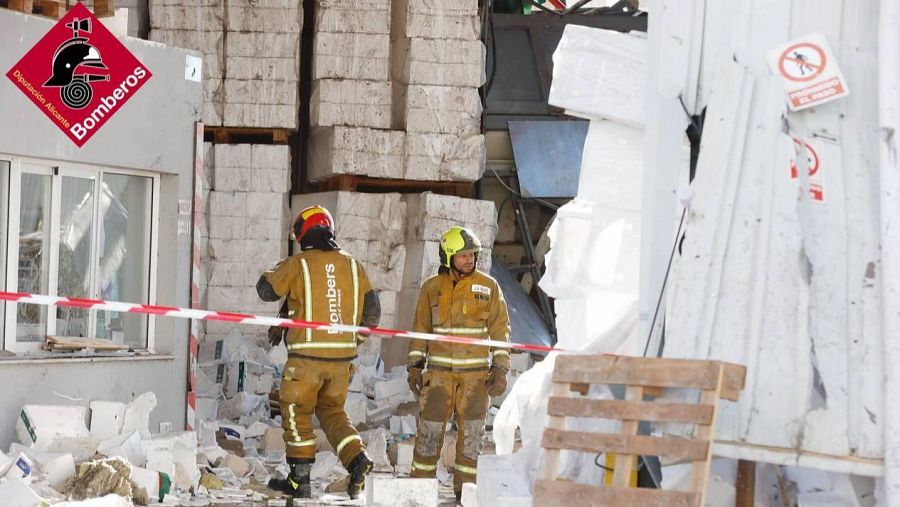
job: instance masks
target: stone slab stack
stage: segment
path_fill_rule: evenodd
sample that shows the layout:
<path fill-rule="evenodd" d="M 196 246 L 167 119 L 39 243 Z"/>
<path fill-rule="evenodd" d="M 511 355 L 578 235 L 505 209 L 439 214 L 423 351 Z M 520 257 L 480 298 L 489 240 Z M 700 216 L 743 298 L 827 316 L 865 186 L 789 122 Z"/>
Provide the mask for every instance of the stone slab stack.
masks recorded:
<path fill-rule="evenodd" d="M 407 131 L 406 145 L 405 178 L 415 180 L 474 181 L 482 176 L 485 160 L 484 138 L 481 134 L 482 107 L 478 89 L 485 81 L 485 48 L 480 39 L 480 21 L 477 1 L 471 0 L 456 2 L 393 0 L 392 60 L 392 78 L 394 82 L 394 125 Z"/>
<path fill-rule="evenodd" d="M 405 133 L 401 131 L 392 131 L 358 127 L 335 126 L 314 128 L 310 134 L 307 174 L 310 181 L 320 181 L 339 174 L 357 175 L 373 177 L 398 179 L 403 178 L 403 169 L 405 150 Z"/>
<path fill-rule="evenodd" d="M 208 198 L 208 255 L 206 264 L 207 280 L 207 305 L 210 309 L 273 316 L 277 314 L 279 304 L 260 301 L 255 286 L 262 272 L 270 268 L 287 255 L 288 235 L 290 220 L 287 197 L 290 186 L 290 155 L 288 146 L 283 145 L 213 144 L 211 186 Z M 235 324 L 211 321 L 206 323 L 207 340 L 214 340 L 227 334 Z M 259 326 L 240 326 L 240 331 L 246 336 L 263 337 L 267 329 Z"/>
<path fill-rule="evenodd" d="M 222 125 L 223 113 L 223 82 L 225 75 L 225 0 L 149 0 L 150 22 L 149 39 L 171 46 L 199 51 L 203 60 L 202 75 L 204 90 L 204 99 L 202 120 L 205 125 Z"/>
<path fill-rule="evenodd" d="M 151 39 L 165 44 L 200 51 L 203 59 L 204 107 L 202 118 L 205 125 L 214 126 L 297 129 L 298 125 L 298 107 L 300 35 L 303 17 L 302 0 L 150 0 Z"/>
<path fill-rule="evenodd" d="M 310 105 L 310 122 L 313 127 L 326 127 L 341 126 L 389 129 L 391 125 L 391 85 L 389 79 L 391 7 L 389 0 L 365 0 L 358 2 L 347 0 L 318 0 L 316 5 L 313 74 L 314 81 Z"/>
<path fill-rule="evenodd" d="M 297 129 L 298 124 L 298 97 L 300 68 L 299 41 L 303 18 L 302 0 L 227 0 L 227 8 L 225 43 L 224 126 Z"/>
<path fill-rule="evenodd" d="M 309 140 L 308 179 L 318 181 L 340 174 L 396 179 L 403 178 L 405 134 L 389 131 L 392 123 L 390 69 L 390 0 L 318 0 L 317 6 L 312 69 L 314 83 L 310 106 L 312 128 Z"/>

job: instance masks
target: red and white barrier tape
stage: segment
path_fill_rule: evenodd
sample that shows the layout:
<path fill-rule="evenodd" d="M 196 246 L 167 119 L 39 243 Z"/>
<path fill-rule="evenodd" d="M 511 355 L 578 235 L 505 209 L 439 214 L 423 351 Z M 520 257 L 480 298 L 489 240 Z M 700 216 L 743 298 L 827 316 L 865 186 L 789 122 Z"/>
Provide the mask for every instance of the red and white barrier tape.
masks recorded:
<path fill-rule="evenodd" d="M 0 301 L 51 306 L 74 307 L 88 309 L 147 314 L 151 315 L 212 321 L 221 321 L 239 324 L 345 332 L 372 334 L 395 338 L 405 338 L 512 349 L 540 352 L 563 351 L 554 347 L 479 339 L 456 336 L 405 331 L 381 328 L 303 321 L 235 313 L 152 305 L 148 305 L 110 301 L 10 292 L 0 292 Z"/>

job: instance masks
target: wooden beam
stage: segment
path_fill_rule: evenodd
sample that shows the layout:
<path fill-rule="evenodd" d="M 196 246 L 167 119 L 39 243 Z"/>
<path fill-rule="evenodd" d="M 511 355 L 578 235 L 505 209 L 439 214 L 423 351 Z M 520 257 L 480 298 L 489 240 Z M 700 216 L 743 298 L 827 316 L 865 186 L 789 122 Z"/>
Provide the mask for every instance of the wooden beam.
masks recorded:
<path fill-rule="evenodd" d="M 646 488 L 632 488 L 602 487 L 565 481 L 536 480 L 534 490 L 534 506 L 555 505 L 559 506 L 600 507 L 614 506 L 619 507 L 698 507 L 698 495 L 692 493 L 677 491 L 668 491 Z"/>
<path fill-rule="evenodd" d="M 33 7 L 33 0 L 8 0 L 8 7 L 9 9 L 27 13 L 32 13 Z"/>
<path fill-rule="evenodd" d="M 609 452 L 617 455 L 617 466 L 619 462 L 619 455 L 644 455 L 664 457 L 679 460 L 701 460 L 706 457 L 710 442 L 699 440 L 677 437 L 656 437 L 641 435 L 625 435 L 588 432 L 567 431 L 548 428 L 544 432 L 541 444 L 543 448 L 553 450 L 571 450 L 594 453 L 601 452 Z"/>
<path fill-rule="evenodd" d="M 556 397 L 551 397 L 548 404 L 548 414 L 556 416 L 599 418 L 640 421 L 661 421 L 682 423 L 709 424 L 712 418 L 713 406 L 687 403 L 629 401 L 594 399 L 587 399 Z"/>
<path fill-rule="evenodd" d="M 631 479 L 632 473 L 635 469 L 636 459 L 636 455 L 629 452 L 628 454 L 615 452 L 615 462 L 612 485 L 616 487 L 628 488 L 631 484 Z M 630 439 L 635 437 L 638 431 L 639 421 L 635 420 L 624 420 L 620 422 L 620 437 L 624 439 Z M 633 386 L 631 385 L 626 387 L 625 399 L 629 402 L 640 402 L 643 398 L 643 388 L 640 386 Z"/>
<path fill-rule="evenodd" d="M 715 361 L 636 357 L 609 355 L 560 355 L 557 359 L 558 367 L 554 368 L 553 381 L 566 383 L 617 384 L 680 388 L 715 389 L 720 364 L 728 364 Z M 736 393 L 743 389 L 746 368 L 739 365 L 729 365 L 726 369 L 724 390 Z"/>
<path fill-rule="evenodd" d="M 94 12 L 95 16 L 100 17 L 111 17 L 115 15 L 115 7 L 114 0 L 94 0 Z"/>
<path fill-rule="evenodd" d="M 704 390 L 701 395 L 699 404 L 710 405 L 714 408 L 711 420 L 708 424 L 697 424 L 695 437 L 708 443 L 707 452 L 702 459 L 695 460 L 692 467 L 691 490 L 700 494 L 700 505 L 704 504 L 709 474 L 709 469 L 712 456 L 712 442 L 719 398 L 724 380 L 724 366 L 720 363 L 715 363 L 717 367 L 716 384 L 713 389 Z"/>
<path fill-rule="evenodd" d="M 40 4 L 43 16 L 59 19 L 65 14 L 66 10 L 65 5 L 61 2 L 57 0 L 40 0 Z"/>
<path fill-rule="evenodd" d="M 556 478 L 558 471 L 560 454 L 559 450 L 552 449 L 545 452 L 543 469 L 541 477 L 548 480 L 553 480 Z M 547 431 L 563 431 L 566 426 L 565 418 L 550 416 L 543 436 L 546 438 Z M 563 384 L 553 384 L 551 387 L 551 395 L 560 395 L 565 393 L 567 387 Z"/>
<path fill-rule="evenodd" d="M 744 460 L 738 460 L 736 484 L 736 496 L 735 507 L 754 507 L 755 503 L 756 462 Z"/>

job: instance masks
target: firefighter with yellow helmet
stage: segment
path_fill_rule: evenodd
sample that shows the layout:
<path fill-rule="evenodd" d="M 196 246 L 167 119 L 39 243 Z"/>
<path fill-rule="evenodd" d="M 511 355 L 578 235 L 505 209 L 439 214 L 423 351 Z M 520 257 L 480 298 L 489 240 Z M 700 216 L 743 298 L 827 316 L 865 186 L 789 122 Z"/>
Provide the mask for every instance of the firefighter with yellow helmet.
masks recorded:
<path fill-rule="evenodd" d="M 280 398 L 287 460 L 290 470 L 288 479 L 270 481 L 270 487 L 283 491 L 293 498 L 311 498 L 310 473 L 316 454 L 316 439 L 313 432 L 312 415 L 316 415 L 324 432 L 339 458 L 350 474 L 348 493 L 351 498 L 357 498 L 363 489 L 365 477 L 372 469 L 372 462 L 366 454 L 362 439 L 344 410 L 351 375 L 352 361 L 356 356 L 359 337 L 354 333 L 292 328 L 288 331 L 278 327 L 269 333 L 277 342 L 282 331 L 289 354 L 280 387 Z M 333 218 L 324 207 L 314 206 L 301 211 L 292 225 L 292 236 L 299 244 L 300 252 L 282 260 L 272 269 L 263 273 L 257 284 L 257 291 L 261 299 L 272 302 L 286 297 L 289 317 L 299 320 L 349 325 L 377 326 L 380 319 L 380 303 L 362 265 L 336 245 Z"/>
<path fill-rule="evenodd" d="M 447 422 L 454 414 L 458 432 L 454 473 L 454 492 L 460 498 L 463 482 L 475 482 L 477 459 L 482 447 L 485 420 L 491 397 L 505 393 L 510 360 L 508 349 L 413 339 L 409 344 L 407 368 L 410 388 L 419 398 L 419 414 L 411 477 L 435 477 L 437 462 L 440 456 Z M 507 306 L 498 284 L 492 277 L 475 268 L 481 245 L 475 234 L 464 227 L 453 227 L 443 234 L 439 245 L 441 266 L 438 273 L 424 282 L 418 299 L 413 326 L 414 331 L 509 342 L 510 330 Z"/>

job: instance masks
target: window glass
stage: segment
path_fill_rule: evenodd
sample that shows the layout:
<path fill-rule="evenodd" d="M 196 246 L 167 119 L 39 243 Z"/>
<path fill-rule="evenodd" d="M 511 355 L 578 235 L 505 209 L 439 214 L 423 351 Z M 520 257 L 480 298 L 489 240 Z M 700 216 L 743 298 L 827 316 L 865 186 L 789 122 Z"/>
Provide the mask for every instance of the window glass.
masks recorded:
<path fill-rule="evenodd" d="M 101 184 L 99 232 L 98 244 L 99 266 L 97 270 L 99 297 L 103 299 L 137 303 L 147 303 L 149 296 L 150 231 L 152 190 L 152 178 L 130 175 L 104 173 Z M 146 348 L 148 315 L 129 313 L 99 311 L 97 315 L 96 336 L 105 338 L 137 348 Z"/>
<path fill-rule="evenodd" d="M 19 204 L 19 226 L 18 291 L 39 294 L 48 294 L 51 191 L 51 175 L 22 173 Z M 17 304 L 16 333 L 18 342 L 41 342 L 46 335 L 47 327 L 47 306 Z"/>
<path fill-rule="evenodd" d="M 5 291 L 7 274 L 6 264 L 7 248 L 7 240 L 9 232 L 8 221 L 8 217 L 9 211 L 8 207 L 10 167 L 10 162 L 0 160 L 0 288 Z M 1 324 L 5 321 L 7 302 L 0 305 L 0 350 L 4 345 L 5 325 Z"/>
<path fill-rule="evenodd" d="M 90 296 L 91 280 L 91 267 L 94 213 L 94 178 L 62 176 L 61 186 L 59 246 L 58 279 L 58 295 L 63 296 L 84 298 Z M 56 334 L 63 336 L 89 336 L 89 310 L 80 308 L 64 307 L 56 307 L 57 327 Z"/>

